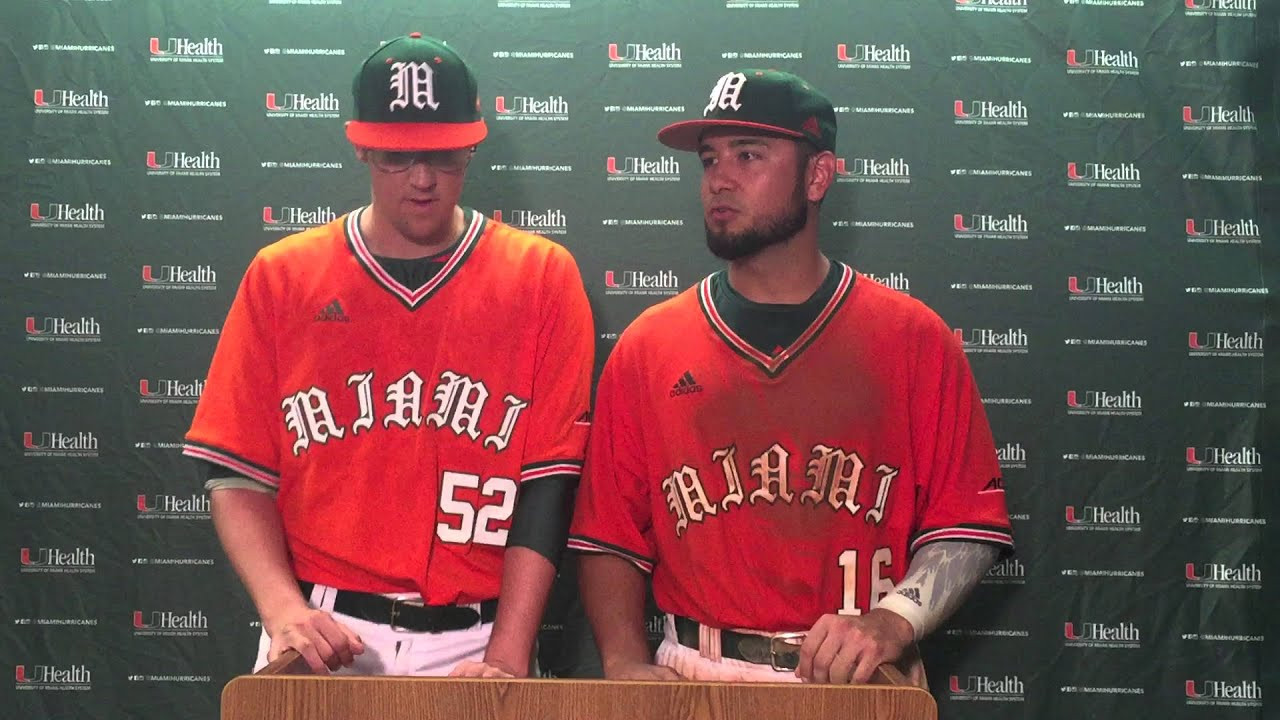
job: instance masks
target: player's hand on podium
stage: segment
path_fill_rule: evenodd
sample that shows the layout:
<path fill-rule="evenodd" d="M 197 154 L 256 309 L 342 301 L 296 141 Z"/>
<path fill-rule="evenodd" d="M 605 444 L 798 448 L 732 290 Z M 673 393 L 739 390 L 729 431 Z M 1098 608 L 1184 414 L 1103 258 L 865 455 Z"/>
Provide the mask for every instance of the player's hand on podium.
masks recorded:
<path fill-rule="evenodd" d="M 514 678 L 518 676 L 510 669 L 503 667 L 500 663 L 485 661 L 463 661 L 449 673 L 449 677 L 480 678 Z"/>
<path fill-rule="evenodd" d="M 609 680 L 673 681 L 678 681 L 686 679 L 673 669 L 669 667 L 650 663 L 636 662 L 618 662 L 605 665 L 604 670 L 605 678 Z"/>
<path fill-rule="evenodd" d="M 290 648 L 298 651 L 314 673 L 322 675 L 341 667 L 353 665 L 354 656 L 364 652 L 364 646 L 360 637 L 352 630 L 338 621 L 329 613 L 304 606 L 273 619 L 265 625 L 271 640 L 268 661 L 273 661 Z"/>
<path fill-rule="evenodd" d="M 796 675 L 807 681 L 818 683 L 847 684 L 867 683 L 880 663 L 898 661 L 906 648 L 915 641 L 913 628 L 906 619 L 888 610 L 874 609 L 860 616 L 828 614 L 821 617 L 809 632 L 799 651 L 800 659 Z"/>

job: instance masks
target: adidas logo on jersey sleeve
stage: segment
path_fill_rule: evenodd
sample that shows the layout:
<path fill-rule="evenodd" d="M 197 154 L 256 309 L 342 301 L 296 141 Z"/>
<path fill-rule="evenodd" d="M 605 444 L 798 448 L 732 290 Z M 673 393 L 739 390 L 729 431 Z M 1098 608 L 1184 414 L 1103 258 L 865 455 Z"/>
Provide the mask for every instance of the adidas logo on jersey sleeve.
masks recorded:
<path fill-rule="evenodd" d="M 349 322 L 350 318 L 345 313 L 339 300 L 335 298 L 318 312 L 314 319 L 316 322 Z"/>
<path fill-rule="evenodd" d="M 686 370 L 672 387 L 669 396 L 673 398 L 682 395 L 702 392 L 703 388 L 694 378 L 689 370 Z"/>

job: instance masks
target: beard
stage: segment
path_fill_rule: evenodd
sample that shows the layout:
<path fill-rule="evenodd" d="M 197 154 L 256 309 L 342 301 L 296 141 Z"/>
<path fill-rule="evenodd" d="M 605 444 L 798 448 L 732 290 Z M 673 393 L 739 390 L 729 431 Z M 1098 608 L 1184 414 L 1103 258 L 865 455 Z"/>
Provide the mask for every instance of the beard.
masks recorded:
<path fill-rule="evenodd" d="M 807 225 L 808 209 L 803 189 L 798 183 L 789 203 L 771 216 L 764 218 L 757 224 L 739 232 L 717 231 L 704 221 L 707 246 L 711 253 L 722 260 L 733 261 L 750 257 L 771 246 L 786 242 Z"/>

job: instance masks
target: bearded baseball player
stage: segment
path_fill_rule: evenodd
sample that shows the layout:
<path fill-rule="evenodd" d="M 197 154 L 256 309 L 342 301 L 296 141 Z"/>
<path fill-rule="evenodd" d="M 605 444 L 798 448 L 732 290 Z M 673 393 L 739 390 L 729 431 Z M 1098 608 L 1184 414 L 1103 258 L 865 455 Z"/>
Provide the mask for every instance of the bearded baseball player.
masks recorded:
<path fill-rule="evenodd" d="M 226 553 L 261 615 L 262 631 L 256 669 L 293 647 L 320 673 L 521 677 L 529 675 L 535 636 L 570 521 L 570 505 L 586 446 L 593 323 L 574 258 L 559 244 L 493 221 L 459 203 L 469 160 L 488 131 L 480 114 L 475 79 L 461 58 L 443 42 L 416 33 L 386 42 L 364 61 L 354 81 L 355 116 L 345 133 L 369 171 L 372 202 L 330 223 L 285 238 L 260 250 L 247 270 L 226 320 L 183 452 L 208 467 L 213 521 Z"/>
<path fill-rule="evenodd" d="M 916 684 L 925 685 L 916 643 L 948 617 L 1012 540 L 992 434 L 965 355 L 947 325 L 926 306 L 822 255 L 817 242 L 820 205 L 835 175 L 836 116 L 828 99 L 805 81 L 782 71 L 746 69 L 721 76 L 700 119 L 675 123 L 658 132 L 665 146 L 698 153 L 703 167 L 701 191 L 708 248 L 728 266 L 687 291 L 646 311 L 621 335 L 600 380 L 585 474 L 578 495 L 569 546 L 582 552 L 580 587 L 608 678 L 864 683 L 881 663 L 896 663 Z M 651 657 L 642 624 L 646 574 L 666 619 L 665 640 Z"/>

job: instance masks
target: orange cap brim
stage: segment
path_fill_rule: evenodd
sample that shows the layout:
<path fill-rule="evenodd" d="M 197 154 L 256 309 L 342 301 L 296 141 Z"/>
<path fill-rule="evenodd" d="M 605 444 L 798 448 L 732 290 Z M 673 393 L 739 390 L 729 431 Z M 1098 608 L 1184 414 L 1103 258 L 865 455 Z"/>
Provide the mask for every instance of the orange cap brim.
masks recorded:
<path fill-rule="evenodd" d="M 380 123 L 357 121 L 347 121 L 345 128 L 346 137 L 354 146 L 383 150 L 449 150 L 469 147 L 479 144 L 487 135 L 487 128 L 484 119 L 469 123 Z"/>

